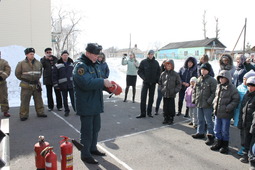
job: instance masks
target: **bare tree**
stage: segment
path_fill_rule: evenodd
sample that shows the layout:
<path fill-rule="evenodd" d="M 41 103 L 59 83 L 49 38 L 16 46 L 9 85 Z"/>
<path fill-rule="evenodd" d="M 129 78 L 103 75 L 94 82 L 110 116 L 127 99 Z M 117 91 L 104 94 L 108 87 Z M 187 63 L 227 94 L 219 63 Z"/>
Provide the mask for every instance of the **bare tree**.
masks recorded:
<path fill-rule="evenodd" d="M 207 38 L 206 33 L 207 33 L 206 26 L 207 22 L 206 21 L 206 10 L 204 10 L 203 18 L 202 23 L 203 23 L 203 27 L 204 39 L 206 39 Z"/>
<path fill-rule="evenodd" d="M 220 31 L 218 23 L 219 25 L 219 19 L 215 17 L 216 25 L 216 31 L 215 29 L 216 35 L 217 40 L 219 37 L 219 33 Z"/>
<path fill-rule="evenodd" d="M 78 35 L 80 31 L 77 27 L 78 27 L 78 25 L 82 19 L 82 17 L 78 15 L 75 11 L 65 11 L 64 12 L 62 8 L 59 8 L 55 16 L 55 12 L 53 9 L 51 18 L 52 22 L 52 34 L 54 45 L 55 53 L 58 57 L 59 56 L 61 51 L 66 50 L 68 50 L 73 56 L 76 52 L 75 47 L 77 44 L 76 40 Z"/>

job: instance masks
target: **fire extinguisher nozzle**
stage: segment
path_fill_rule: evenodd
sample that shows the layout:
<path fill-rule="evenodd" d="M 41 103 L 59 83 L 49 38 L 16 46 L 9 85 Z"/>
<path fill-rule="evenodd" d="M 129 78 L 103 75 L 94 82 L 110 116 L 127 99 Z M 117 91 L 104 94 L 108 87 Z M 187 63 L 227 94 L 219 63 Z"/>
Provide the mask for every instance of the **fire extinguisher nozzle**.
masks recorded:
<path fill-rule="evenodd" d="M 84 145 L 80 143 L 74 139 L 71 140 L 74 146 L 80 151 L 82 150 L 83 146 Z"/>

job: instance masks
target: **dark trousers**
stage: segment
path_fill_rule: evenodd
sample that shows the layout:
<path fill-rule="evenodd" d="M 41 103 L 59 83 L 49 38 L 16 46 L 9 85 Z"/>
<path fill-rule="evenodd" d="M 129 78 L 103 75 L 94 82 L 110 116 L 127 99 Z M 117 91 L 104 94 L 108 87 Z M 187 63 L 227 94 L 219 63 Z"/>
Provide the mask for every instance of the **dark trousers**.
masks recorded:
<path fill-rule="evenodd" d="M 70 111 L 68 104 L 68 91 L 69 93 L 69 94 L 71 101 L 72 106 L 74 111 L 75 111 L 74 97 L 74 93 L 73 89 L 68 89 L 66 90 L 61 90 L 62 94 L 63 100 L 65 111 Z"/>
<path fill-rule="evenodd" d="M 53 109 L 54 107 L 54 103 L 52 91 L 53 87 L 52 85 L 46 85 L 47 94 L 48 106 L 49 109 Z M 62 108 L 62 100 L 61 91 L 59 89 L 55 89 L 54 87 L 54 90 L 56 98 L 57 108 L 59 108 L 57 109 Z"/>
<path fill-rule="evenodd" d="M 154 101 L 155 85 L 157 84 L 154 83 L 143 83 L 141 94 L 141 101 L 140 105 L 141 115 L 144 116 L 146 115 L 146 108 L 147 94 L 149 90 L 149 99 L 147 109 L 147 115 L 151 115 L 152 110 L 152 106 Z"/>
<path fill-rule="evenodd" d="M 182 89 L 179 91 L 179 95 L 178 106 L 178 112 L 181 113 L 183 105 L 184 98 L 185 94 L 185 90 L 187 89 Z"/>
<path fill-rule="evenodd" d="M 157 95 L 156 105 L 155 112 L 158 112 L 159 110 L 160 104 L 163 96 L 162 95 L 161 89 L 159 87 L 157 90 L 158 97 Z"/>
<path fill-rule="evenodd" d="M 164 116 L 165 120 L 169 121 L 169 120 L 173 121 L 174 120 L 175 112 L 175 99 L 173 98 L 164 98 L 163 101 L 163 106 Z"/>
<path fill-rule="evenodd" d="M 80 116 L 81 126 L 81 132 L 80 130 L 81 136 L 81 141 L 80 141 L 84 146 L 81 151 L 81 157 L 91 157 L 91 151 L 96 151 L 97 149 L 96 145 L 97 145 L 98 134 L 100 130 L 101 126 L 101 119 L 100 114 L 96 114 L 98 115 L 84 116 Z"/>
<path fill-rule="evenodd" d="M 243 134 L 242 138 L 243 136 L 244 148 L 244 152 L 248 154 L 248 152 L 252 150 L 252 147 L 254 143 L 255 139 L 255 135 L 253 135 L 249 132 L 250 130 L 250 128 L 245 128 L 241 129 Z"/>

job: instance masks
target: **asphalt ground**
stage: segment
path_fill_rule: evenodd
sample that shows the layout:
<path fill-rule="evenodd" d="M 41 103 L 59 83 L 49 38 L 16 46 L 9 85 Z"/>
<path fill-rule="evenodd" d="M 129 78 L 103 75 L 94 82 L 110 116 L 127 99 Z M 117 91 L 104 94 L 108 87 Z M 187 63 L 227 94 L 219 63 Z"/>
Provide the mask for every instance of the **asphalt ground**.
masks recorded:
<path fill-rule="evenodd" d="M 91 165 L 83 163 L 80 159 L 80 154 L 78 150 L 74 148 L 73 158 L 74 170 L 79 170 L 94 169 L 99 170 L 103 169 L 112 170 L 128 169 L 145 170 L 154 170 L 158 169 L 165 170 L 179 170 L 188 169 L 205 170 L 209 169 L 226 170 L 242 170 L 250 168 L 248 164 L 244 164 L 239 161 L 240 156 L 236 154 L 240 144 L 240 133 L 238 129 L 231 126 L 230 131 L 230 151 L 227 156 L 218 152 L 211 151 L 209 147 L 204 143 L 206 139 L 200 140 L 196 140 L 189 136 L 197 131 L 194 128 L 188 125 L 189 119 L 183 118 L 183 115 L 176 117 L 173 125 L 163 125 L 162 107 L 163 101 L 161 104 L 160 114 L 151 118 L 147 117 L 142 119 L 135 118 L 140 112 L 139 100 L 140 96 L 140 89 L 137 88 L 136 103 L 128 102 L 123 103 L 123 94 L 119 96 L 115 96 L 109 99 L 108 95 L 104 95 L 105 99 L 105 112 L 101 114 L 101 120 L 102 122 L 98 145 L 99 150 L 106 152 L 107 156 L 103 157 L 94 157 L 99 161 L 99 165 Z M 46 118 L 40 118 L 36 117 L 35 110 L 31 105 L 29 119 L 25 122 L 19 120 L 19 108 L 17 107 L 10 109 L 11 116 L 10 121 L 10 164 L 11 170 L 31 170 L 36 169 L 35 164 L 35 160 L 34 145 L 37 141 L 39 135 L 44 135 L 46 140 L 54 147 L 54 151 L 58 156 L 58 169 L 60 169 L 60 136 L 63 135 L 79 140 L 80 121 L 78 116 L 71 110 L 70 117 L 64 117 L 64 112 L 55 110 L 48 112 L 45 105 L 45 113 L 49 116 Z M 131 88 L 128 97 L 131 100 Z M 156 99 L 157 93 L 154 94 Z"/>

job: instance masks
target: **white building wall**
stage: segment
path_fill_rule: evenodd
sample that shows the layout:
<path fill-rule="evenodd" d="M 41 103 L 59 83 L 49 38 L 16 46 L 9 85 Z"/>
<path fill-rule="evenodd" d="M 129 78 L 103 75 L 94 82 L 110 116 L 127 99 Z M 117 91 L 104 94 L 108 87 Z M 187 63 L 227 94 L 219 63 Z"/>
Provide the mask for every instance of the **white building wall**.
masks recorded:
<path fill-rule="evenodd" d="M 37 55 L 43 56 L 45 47 L 51 47 L 51 0 L 1 0 L 0 3 L 0 46 L 18 45 L 26 47 L 31 47 L 35 48 Z"/>

